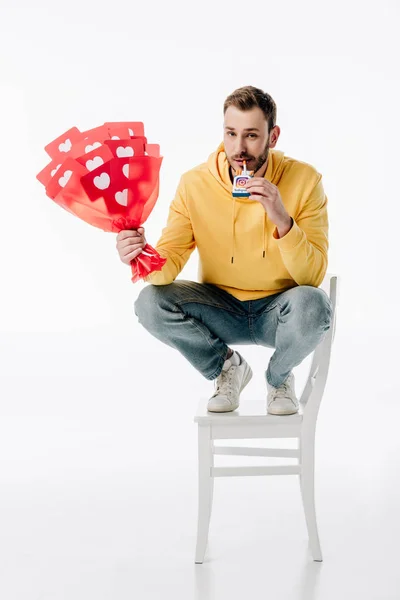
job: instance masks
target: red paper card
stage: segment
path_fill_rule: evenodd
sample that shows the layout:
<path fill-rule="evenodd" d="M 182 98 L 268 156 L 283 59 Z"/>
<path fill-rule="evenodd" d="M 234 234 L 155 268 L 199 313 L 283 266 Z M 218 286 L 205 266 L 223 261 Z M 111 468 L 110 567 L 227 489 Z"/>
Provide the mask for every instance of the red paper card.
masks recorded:
<path fill-rule="evenodd" d="M 99 167 L 105 163 L 113 158 L 113 153 L 107 145 L 103 144 L 90 152 L 76 158 L 77 162 L 86 167 L 87 171 L 92 171 Z"/>
<path fill-rule="evenodd" d="M 144 147 L 145 144 L 147 144 L 147 138 L 144 136 L 135 136 L 130 138 L 131 140 L 135 140 L 139 141 L 139 139 L 142 143 Z"/>
<path fill-rule="evenodd" d="M 112 212 L 115 212 L 117 206 L 123 207 L 127 207 L 131 193 L 130 189 L 134 183 L 128 180 L 129 163 L 129 158 L 114 158 L 104 165 L 85 175 L 81 179 L 82 186 L 91 200 L 94 201 L 102 197 Z"/>
<path fill-rule="evenodd" d="M 75 173 L 80 176 L 84 175 L 88 172 L 86 168 L 71 157 L 67 157 L 50 181 L 46 187 L 46 193 L 50 198 L 54 199 L 61 190 L 66 188 L 68 182 L 71 177 L 73 173 Z"/>
<path fill-rule="evenodd" d="M 160 157 L 160 145 L 158 144 L 145 144 L 145 155 L 156 157 Z"/>
<path fill-rule="evenodd" d="M 107 140 L 104 142 L 110 149 L 114 157 L 123 158 L 130 158 L 134 156 L 144 156 L 144 144 L 142 139 L 125 139 L 120 141 L 116 140 Z"/>
<path fill-rule="evenodd" d="M 101 133 L 95 134 L 90 134 L 84 139 L 80 141 L 73 145 L 69 155 L 75 159 L 91 152 L 96 149 L 100 148 L 103 144 L 105 139 L 108 139 L 108 137 L 104 138 Z"/>
<path fill-rule="evenodd" d="M 124 139 L 130 139 L 129 129 L 126 127 L 115 127 L 108 129 L 108 138 L 117 140 Z"/>
<path fill-rule="evenodd" d="M 55 159 L 50 162 L 41 172 L 36 175 L 36 178 L 46 187 L 51 179 L 56 173 L 61 166 L 64 159 Z"/>
<path fill-rule="evenodd" d="M 73 145 L 84 137 L 82 133 L 75 127 L 73 127 L 67 131 L 45 146 L 45 150 L 49 155 L 53 159 L 61 158 L 61 161 L 68 156 L 70 152 Z"/>
<path fill-rule="evenodd" d="M 119 123 L 110 123 L 109 126 L 103 125 L 86 131 L 81 134 L 85 137 L 93 136 L 104 141 L 105 139 L 109 139 L 115 137 L 115 139 L 129 139 L 130 135 L 129 128 Z"/>
<path fill-rule="evenodd" d="M 114 159 L 113 159 L 82 176 L 81 181 L 83 187 L 90 199 L 93 201 L 101 197 L 109 197 L 111 192 L 111 164 Z"/>
<path fill-rule="evenodd" d="M 129 132 L 129 136 L 132 137 L 140 136 L 144 136 L 144 126 L 143 122 L 106 122 L 104 125 L 109 128 L 122 127 L 126 127 L 130 130 Z"/>

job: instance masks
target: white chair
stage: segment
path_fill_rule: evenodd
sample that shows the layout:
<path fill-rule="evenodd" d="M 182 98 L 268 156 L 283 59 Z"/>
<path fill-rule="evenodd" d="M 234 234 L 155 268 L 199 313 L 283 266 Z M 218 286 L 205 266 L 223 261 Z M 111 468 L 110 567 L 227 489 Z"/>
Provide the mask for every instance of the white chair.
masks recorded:
<path fill-rule="evenodd" d="M 212 506 L 214 481 L 215 477 L 278 475 L 298 475 L 311 552 L 314 561 L 323 561 L 316 520 L 314 490 L 314 460 L 316 421 L 327 379 L 333 340 L 335 335 L 338 291 L 338 279 L 336 275 L 327 273 L 320 287 L 324 289 L 331 299 L 333 306 L 333 319 L 331 327 L 313 353 L 311 365 L 304 389 L 300 397 L 300 408 L 298 414 L 282 416 L 268 415 L 266 408 L 266 394 L 262 406 L 241 406 L 235 411 L 227 413 L 214 413 L 207 411 L 207 399 L 201 400 L 194 420 L 198 425 L 198 524 L 195 563 L 203 563 L 207 544 Z M 214 466 L 214 455 L 233 455 L 296 458 L 296 465 L 266 466 Z M 215 440 L 230 439 L 254 439 L 274 438 L 297 438 L 297 449 L 282 449 L 231 447 L 215 446 Z"/>

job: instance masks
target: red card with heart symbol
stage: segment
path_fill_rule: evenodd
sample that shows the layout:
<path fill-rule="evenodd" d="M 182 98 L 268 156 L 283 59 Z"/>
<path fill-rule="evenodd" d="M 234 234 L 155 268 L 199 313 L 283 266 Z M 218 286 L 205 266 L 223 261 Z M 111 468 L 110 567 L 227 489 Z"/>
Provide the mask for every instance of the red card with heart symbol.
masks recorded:
<path fill-rule="evenodd" d="M 144 156 L 144 144 L 142 139 L 125 139 L 120 141 L 116 140 L 105 140 L 104 144 L 109 147 L 114 157 L 123 158 L 129 158 L 135 156 Z"/>
<path fill-rule="evenodd" d="M 104 125 L 109 128 L 120 127 L 127 127 L 129 130 L 129 137 L 140 136 L 144 136 L 144 126 L 143 122 L 106 122 Z"/>
<path fill-rule="evenodd" d="M 46 187 L 46 193 L 50 198 L 54 199 L 60 191 L 65 190 L 72 175 L 74 173 L 79 176 L 83 176 L 88 172 L 86 168 L 71 157 L 67 157 L 50 181 Z"/>
<path fill-rule="evenodd" d="M 129 128 L 125 126 L 117 124 L 114 126 L 108 127 L 104 125 L 85 131 L 81 134 L 86 138 L 87 137 L 97 138 L 98 140 L 115 139 L 130 139 Z"/>
<path fill-rule="evenodd" d="M 40 183 L 42 183 L 46 187 L 51 179 L 56 173 L 61 166 L 64 160 L 63 158 L 58 159 L 54 159 L 41 171 L 36 176 Z"/>
<path fill-rule="evenodd" d="M 143 156 L 145 157 L 128 159 L 127 163 L 122 166 L 123 176 L 129 181 L 125 185 L 128 189 L 128 205 L 130 209 L 129 215 L 133 220 L 137 220 L 142 224 L 146 221 L 152 210 L 158 197 L 159 184 L 159 180 L 155 181 L 153 174 L 162 161 L 162 157 Z M 142 190 L 147 187 L 151 188 L 153 185 L 153 190 L 147 201 L 144 205 L 137 201 L 142 197 Z M 121 168 L 122 158 L 119 166 L 116 161 L 113 164 L 111 173 L 113 178 L 117 180 L 119 176 L 116 171 Z"/>
<path fill-rule="evenodd" d="M 116 139 L 114 140 L 130 139 L 129 129 L 126 127 L 114 127 L 116 128 L 112 128 L 108 129 L 108 137 L 103 139 Z"/>
<path fill-rule="evenodd" d="M 80 157 L 85 155 L 102 146 L 105 139 L 110 139 L 107 137 L 105 138 L 101 135 L 95 133 L 93 134 L 89 134 L 85 139 L 81 140 L 72 146 L 70 152 L 70 156 L 74 158 Z"/>
<path fill-rule="evenodd" d="M 127 136 L 123 138 L 123 137 L 120 138 L 121 142 L 126 141 L 126 142 L 135 141 L 139 142 L 140 141 L 142 143 L 143 147 L 147 144 L 147 138 L 144 136 L 137 136 L 131 137 Z"/>
<path fill-rule="evenodd" d="M 100 198 L 104 199 L 111 213 L 115 211 L 117 206 L 124 207 L 130 206 L 131 213 L 134 199 L 131 191 L 137 188 L 138 182 L 129 178 L 130 162 L 134 162 L 136 166 L 133 170 L 133 176 L 137 179 L 142 178 L 142 183 L 145 183 L 145 174 L 146 170 L 141 162 L 134 159 L 124 158 L 113 158 L 105 164 L 85 175 L 81 179 L 82 186 L 90 199 L 94 202 Z M 122 209 L 123 214 L 126 212 Z"/>
<path fill-rule="evenodd" d="M 112 194 L 111 177 L 111 164 L 115 159 L 112 158 L 104 164 L 89 172 L 82 176 L 81 181 L 83 187 L 90 200 L 94 201 L 101 197 L 108 197 Z"/>
<path fill-rule="evenodd" d="M 62 160 L 66 158 L 69 154 L 73 145 L 84 137 L 77 127 L 73 127 L 67 131 L 45 146 L 45 150 L 49 155 L 53 159 L 61 158 Z"/>
<path fill-rule="evenodd" d="M 99 167 L 108 161 L 113 158 L 113 153 L 107 145 L 103 144 L 102 145 L 88 153 L 83 155 L 76 158 L 77 162 L 85 166 L 88 171 L 92 171 Z"/>
<path fill-rule="evenodd" d="M 128 159 L 113 158 L 103 166 L 105 168 L 100 167 L 82 177 L 81 182 L 83 188 L 95 207 L 99 202 L 107 207 L 107 211 L 111 214 L 117 213 L 122 217 L 128 214 L 128 203 L 129 205 L 129 214 L 132 214 L 131 193 L 129 186 L 129 181 L 122 171 L 122 163 L 125 163 Z"/>

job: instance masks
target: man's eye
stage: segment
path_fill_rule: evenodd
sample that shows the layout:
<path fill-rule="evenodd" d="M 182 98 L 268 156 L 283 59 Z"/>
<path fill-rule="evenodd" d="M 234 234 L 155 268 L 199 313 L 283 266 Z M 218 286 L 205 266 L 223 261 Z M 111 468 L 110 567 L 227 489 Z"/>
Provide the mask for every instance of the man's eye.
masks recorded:
<path fill-rule="evenodd" d="M 257 135 L 253 133 L 250 133 L 249 135 L 250 137 L 257 138 Z M 233 132 L 227 132 L 227 135 L 229 136 L 233 136 L 236 134 Z"/>
<path fill-rule="evenodd" d="M 249 137 L 257 138 L 258 136 L 255 134 L 254 133 L 250 133 L 249 135 L 248 133 Z M 227 135 L 230 136 L 235 136 L 235 133 L 233 132 L 227 132 Z"/>

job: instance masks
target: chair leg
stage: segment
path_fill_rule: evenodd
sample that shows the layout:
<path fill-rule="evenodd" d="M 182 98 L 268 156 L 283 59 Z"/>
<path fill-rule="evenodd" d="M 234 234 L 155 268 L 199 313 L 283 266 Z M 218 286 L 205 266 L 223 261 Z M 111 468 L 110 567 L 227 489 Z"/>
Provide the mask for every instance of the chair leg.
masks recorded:
<path fill-rule="evenodd" d="M 301 440 L 301 464 L 300 485 L 304 511 L 309 539 L 309 543 L 314 562 L 315 561 L 321 562 L 323 559 L 320 544 L 316 517 L 315 504 L 314 473 L 315 449 L 315 431 L 313 435 L 305 437 Z"/>
<path fill-rule="evenodd" d="M 211 475 L 211 468 L 213 465 L 213 451 L 212 453 L 213 442 L 210 435 L 211 431 L 209 426 L 198 426 L 198 517 L 197 540 L 195 556 L 195 563 L 199 564 L 203 563 L 204 558 L 207 545 L 212 506 L 214 479 Z"/>

